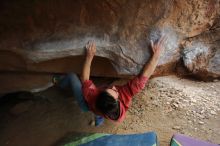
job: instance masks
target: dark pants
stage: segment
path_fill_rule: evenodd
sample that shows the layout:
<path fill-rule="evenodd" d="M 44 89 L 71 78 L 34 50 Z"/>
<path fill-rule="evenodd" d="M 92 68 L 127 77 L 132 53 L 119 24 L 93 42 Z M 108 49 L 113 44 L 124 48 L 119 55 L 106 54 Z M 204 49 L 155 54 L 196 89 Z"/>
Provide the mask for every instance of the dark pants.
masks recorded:
<path fill-rule="evenodd" d="M 72 73 L 73 74 L 69 74 L 65 76 L 64 76 L 59 84 L 59 85 L 61 88 L 65 88 L 69 86 L 70 87 L 74 97 L 75 97 L 78 104 L 82 111 L 87 112 L 89 111 L 89 109 L 82 92 L 82 85 L 80 80 L 79 79 L 76 74 Z M 97 126 L 101 125 L 104 121 L 104 118 L 102 116 L 96 115 L 95 116 L 95 125 Z"/>
<path fill-rule="evenodd" d="M 61 88 L 65 88 L 69 86 L 70 87 L 74 97 L 75 97 L 76 100 L 82 111 L 86 112 L 90 110 L 89 109 L 83 95 L 82 90 L 82 86 L 81 82 L 77 76 L 76 74 L 72 73 L 73 74 L 69 74 L 63 77 L 63 78 L 59 84 L 59 85 Z"/>

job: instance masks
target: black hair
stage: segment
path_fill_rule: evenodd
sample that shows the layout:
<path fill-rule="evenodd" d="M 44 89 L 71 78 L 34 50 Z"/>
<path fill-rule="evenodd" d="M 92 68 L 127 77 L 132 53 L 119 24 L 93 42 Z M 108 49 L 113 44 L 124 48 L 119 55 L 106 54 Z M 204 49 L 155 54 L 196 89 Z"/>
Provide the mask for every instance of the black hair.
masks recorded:
<path fill-rule="evenodd" d="M 109 117 L 109 118 L 113 120 L 117 120 L 119 118 L 120 112 L 120 106 L 118 101 L 112 96 L 107 92 L 106 91 L 102 91 L 98 96 L 96 102 L 96 108 L 103 114 Z"/>

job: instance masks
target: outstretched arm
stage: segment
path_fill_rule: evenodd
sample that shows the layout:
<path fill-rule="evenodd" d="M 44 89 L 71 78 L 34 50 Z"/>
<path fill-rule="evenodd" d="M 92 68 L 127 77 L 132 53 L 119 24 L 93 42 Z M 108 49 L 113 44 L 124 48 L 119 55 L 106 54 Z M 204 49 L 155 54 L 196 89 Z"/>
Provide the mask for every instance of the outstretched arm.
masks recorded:
<path fill-rule="evenodd" d="M 85 61 L 84 63 L 82 72 L 81 77 L 81 81 L 83 82 L 87 80 L 89 80 L 90 74 L 90 69 L 93 58 L 96 52 L 96 46 L 95 42 L 91 41 L 90 40 L 86 46 L 86 52 L 87 50 L 86 55 Z"/>
<path fill-rule="evenodd" d="M 150 78 L 150 77 L 153 73 L 155 70 L 159 60 L 161 54 L 164 48 L 164 44 L 167 38 L 165 35 L 163 38 L 162 36 L 158 42 L 154 44 L 153 40 L 152 42 L 151 40 L 151 46 L 153 53 L 153 55 L 149 62 L 146 63 L 144 67 L 142 73 L 141 71 L 141 75 L 146 77 L 149 78 Z"/>
<path fill-rule="evenodd" d="M 122 100 L 124 104 L 123 104 L 125 108 L 126 111 L 129 107 L 132 100 L 132 97 L 139 92 L 144 88 L 146 83 L 149 78 L 153 73 L 158 63 L 159 59 L 160 56 L 163 48 L 164 42 L 167 40 L 165 39 L 167 38 L 163 37 L 157 42 L 159 43 L 154 44 L 151 40 L 151 45 L 153 53 L 153 55 L 149 63 L 146 63 L 141 73 L 140 72 L 140 76 L 137 76 L 131 80 L 126 84 L 122 86 L 118 86 L 118 88 L 121 92 L 120 100 Z"/>

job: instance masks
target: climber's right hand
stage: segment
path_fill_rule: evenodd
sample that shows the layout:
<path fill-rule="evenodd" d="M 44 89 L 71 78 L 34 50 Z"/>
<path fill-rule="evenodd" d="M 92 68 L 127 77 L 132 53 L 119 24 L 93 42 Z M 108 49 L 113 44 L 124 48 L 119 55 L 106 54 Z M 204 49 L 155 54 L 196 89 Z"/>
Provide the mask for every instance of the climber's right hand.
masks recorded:
<path fill-rule="evenodd" d="M 96 43 L 93 41 L 89 41 L 86 46 L 87 56 L 87 58 L 93 58 L 95 56 L 96 50 Z"/>

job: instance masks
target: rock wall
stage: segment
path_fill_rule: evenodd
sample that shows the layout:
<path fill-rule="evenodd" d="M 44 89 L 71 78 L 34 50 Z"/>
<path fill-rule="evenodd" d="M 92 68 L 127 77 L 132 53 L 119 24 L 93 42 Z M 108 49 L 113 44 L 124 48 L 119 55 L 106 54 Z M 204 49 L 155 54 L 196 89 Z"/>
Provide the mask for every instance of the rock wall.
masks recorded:
<path fill-rule="evenodd" d="M 134 75 L 138 74 L 146 61 L 150 60 L 151 52 L 149 45 L 150 40 L 157 41 L 163 34 L 168 34 L 168 39 L 165 45 L 165 51 L 161 58 L 155 75 L 161 75 L 175 73 L 177 62 L 183 61 L 183 66 L 186 67 L 189 73 L 204 78 L 220 78 L 220 15 L 219 0 L 186 0 L 182 1 L 172 0 L 82 0 L 36 0 L 32 1 L 24 0 L 1 0 L 0 5 L 0 71 L 7 71 L 36 72 L 51 72 L 62 73 L 74 71 L 80 74 L 85 50 L 85 44 L 92 39 L 97 43 L 97 54 L 92 69 L 92 75 L 97 76 L 111 76 Z"/>

